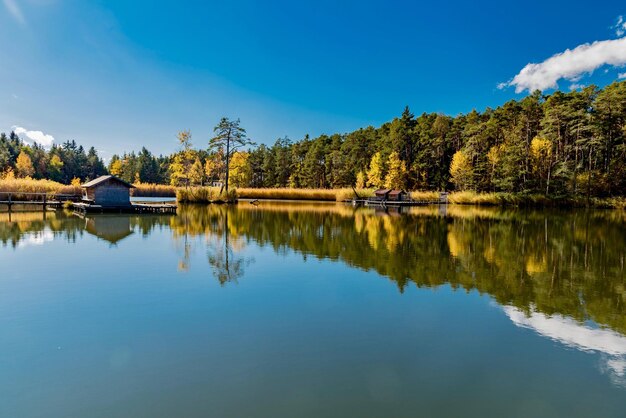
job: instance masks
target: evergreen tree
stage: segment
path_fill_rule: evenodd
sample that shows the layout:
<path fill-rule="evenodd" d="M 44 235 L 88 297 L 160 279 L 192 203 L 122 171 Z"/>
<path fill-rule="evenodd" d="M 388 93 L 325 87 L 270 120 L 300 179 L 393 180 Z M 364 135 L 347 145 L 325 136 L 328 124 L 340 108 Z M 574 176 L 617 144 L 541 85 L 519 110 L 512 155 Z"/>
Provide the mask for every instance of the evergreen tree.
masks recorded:
<path fill-rule="evenodd" d="M 215 136 L 209 141 L 209 149 L 216 149 L 220 148 L 224 150 L 225 166 L 225 190 L 228 194 L 229 184 L 229 178 L 230 160 L 235 152 L 242 147 L 255 145 L 253 142 L 247 139 L 245 128 L 241 128 L 239 119 L 232 121 L 225 117 L 223 117 L 219 123 L 215 126 L 214 130 Z"/>

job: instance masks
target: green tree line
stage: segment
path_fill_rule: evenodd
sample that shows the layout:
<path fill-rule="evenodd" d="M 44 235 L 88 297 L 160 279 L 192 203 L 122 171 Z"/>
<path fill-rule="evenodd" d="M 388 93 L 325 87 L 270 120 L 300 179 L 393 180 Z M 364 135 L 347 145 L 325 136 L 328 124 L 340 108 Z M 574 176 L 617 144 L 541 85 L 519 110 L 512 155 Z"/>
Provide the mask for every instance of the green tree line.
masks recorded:
<path fill-rule="evenodd" d="M 36 143 L 29 145 L 24 142 L 12 131 L 8 136 L 4 133 L 0 133 L 0 172 L 3 176 L 28 177 L 36 179 L 48 179 L 67 184 L 77 177 L 82 181 L 92 179 L 108 172 L 105 165 L 93 146 L 86 151 L 82 145 L 78 145 L 74 140 L 67 141 L 60 145 L 54 145 L 48 150 Z"/>
<path fill-rule="evenodd" d="M 107 170 L 127 181 L 178 185 L 202 185 L 213 182 L 222 182 L 226 177 L 226 161 L 228 156 L 228 176 L 232 185 L 239 187 L 296 187 L 300 188 L 387 187 L 415 190 L 465 190 L 547 195 L 553 197 L 576 196 L 601 197 L 623 195 L 626 187 L 626 82 L 622 80 L 601 88 L 590 86 L 581 90 L 543 94 L 538 91 L 519 100 L 512 100 L 499 107 L 452 116 L 428 112 L 415 117 L 407 106 L 400 116 L 378 127 L 371 126 L 348 133 L 305 137 L 295 142 L 286 137 L 277 139 L 273 145 L 249 146 L 232 154 L 223 147 L 210 146 L 208 137 L 198 149 L 192 147 L 191 132 L 185 131 L 179 134 L 180 150 L 168 156 L 155 156 L 144 147 L 139 153 L 132 152 L 113 156 Z M 74 177 L 89 178 L 103 170 L 93 147 L 86 153 L 72 141 L 46 152 L 41 147 L 24 145 L 15 134 L 0 140 L 0 171 L 12 168 L 19 175 L 31 175 L 27 162 L 18 165 L 18 157 L 23 150 L 33 164 L 32 176 L 52 178 L 67 182 Z M 71 162 L 91 158 L 91 166 Z"/>

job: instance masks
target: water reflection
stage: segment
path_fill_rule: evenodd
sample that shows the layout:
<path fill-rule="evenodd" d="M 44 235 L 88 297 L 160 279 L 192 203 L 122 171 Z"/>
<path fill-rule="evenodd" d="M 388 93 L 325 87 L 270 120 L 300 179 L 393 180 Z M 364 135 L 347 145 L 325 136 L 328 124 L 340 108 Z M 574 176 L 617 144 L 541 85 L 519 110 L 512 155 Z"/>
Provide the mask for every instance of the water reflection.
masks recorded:
<path fill-rule="evenodd" d="M 156 228 L 170 230 L 180 256 L 181 270 L 190 269 L 190 253 L 206 250 L 206 259 L 213 275 L 222 285 L 245 279 L 245 270 L 254 260 L 246 256 L 245 246 L 251 242 L 279 253 L 296 252 L 304 257 L 337 260 L 355 268 L 375 271 L 393 282 L 402 293 L 410 284 L 420 287 L 450 286 L 455 289 L 475 290 L 492 296 L 516 325 L 533 329 L 539 334 L 577 349 L 602 353 L 606 356 L 605 369 L 618 381 L 623 381 L 626 361 L 626 277 L 624 267 L 626 247 L 626 214 L 618 211 L 531 211 L 449 206 L 444 210 L 438 207 L 418 207 L 401 214 L 333 204 L 281 204 L 264 203 L 258 206 L 243 203 L 235 207 L 221 206 L 182 206 L 177 216 L 108 216 L 83 219 L 59 212 L 43 218 L 41 213 L 14 214 L 10 222 L 0 214 L 0 242 L 7 247 L 42 244 L 54 237 L 74 241 L 86 231 L 114 245 L 134 233 L 147 236 Z M 598 324 L 598 328 L 589 326 L 588 321 Z"/>
<path fill-rule="evenodd" d="M 201 244 L 206 247 L 207 259 L 213 274 L 220 284 L 235 283 L 244 275 L 246 267 L 255 261 L 252 257 L 246 257 L 242 255 L 245 244 L 242 234 L 233 223 L 229 222 L 231 210 L 225 206 L 212 206 L 208 208 L 200 208 L 196 206 L 186 206 L 181 210 L 179 216 L 170 218 L 170 223 L 175 241 L 182 244 L 182 255 L 179 265 L 179 269 L 184 271 L 189 270 L 190 256 L 194 249 L 195 241 L 189 238 L 201 236 L 205 239 Z"/>
<path fill-rule="evenodd" d="M 85 231 L 114 245 L 134 232 L 131 227 L 130 217 L 117 215 L 113 216 L 109 215 L 101 215 L 99 216 L 85 217 Z"/>
<path fill-rule="evenodd" d="M 621 386 L 626 386 L 626 337 L 610 329 L 603 329 L 582 324 L 562 315 L 550 316 L 533 311 L 529 313 L 524 312 L 517 308 L 510 306 L 504 306 L 503 311 L 516 326 L 529 329 L 544 337 L 560 343 L 568 347 L 587 352 L 599 353 L 603 355 L 601 370 L 609 374 L 613 382 Z"/>

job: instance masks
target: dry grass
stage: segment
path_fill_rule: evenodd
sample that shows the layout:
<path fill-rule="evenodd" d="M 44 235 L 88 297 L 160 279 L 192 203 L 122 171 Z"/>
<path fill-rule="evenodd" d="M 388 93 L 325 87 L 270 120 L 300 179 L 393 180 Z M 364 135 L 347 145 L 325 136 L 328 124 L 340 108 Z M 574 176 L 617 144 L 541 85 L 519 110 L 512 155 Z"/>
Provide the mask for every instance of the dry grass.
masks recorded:
<path fill-rule="evenodd" d="M 452 192 L 448 197 L 448 201 L 453 204 L 468 205 L 499 206 L 546 206 L 573 205 L 572 201 L 548 198 L 542 195 L 528 195 L 508 193 L 479 193 L 472 191 Z"/>
<path fill-rule="evenodd" d="M 241 188 L 237 190 L 239 198 L 250 199 L 296 200 L 323 201 L 342 201 L 347 199 L 351 199 L 355 197 L 354 191 L 350 188 L 336 189 L 306 189 L 284 188 Z M 357 191 L 360 197 L 368 197 L 373 196 L 373 189 L 359 189 Z"/>
<path fill-rule="evenodd" d="M 421 201 L 438 201 L 439 199 L 440 192 L 436 191 L 411 191 L 409 193 L 412 200 Z"/>
<path fill-rule="evenodd" d="M 132 195 L 135 197 L 176 197 L 177 188 L 173 186 L 167 185 L 147 183 L 135 183 L 135 189 L 132 189 Z"/>
<path fill-rule="evenodd" d="M 352 188 L 333 189 L 256 188 L 232 189 L 228 196 L 220 195 L 219 188 L 207 187 L 177 188 L 173 186 L 156 184 L 139 183 L 132 192 L 135 197 L 176 197 L 179 202 L 198 203 L 232 201 L 238 198 L 249 199 L 275 200 L 326 201 L 342 201 L 356 197 Z M 471 191 L 449 193 L 448 203 L 462 205 L 501 206 L 548 206 L 581 207 L 589 205 L 593 207 L 626 209 L 626 197 L 600 198 L 592 198 L 589 203 L 585 198 L 561 199 L 548 198 L 542 195 L 529 195 L 506 193 L 479 193 Z M 30 196 L 26 193 L 39 193 L 81 195 L 81 189 L 77 186 L 67 185 L 49 180 L 37 180 L 30 178 L 0 178 L 0 194 L 8 192 L 13 194 L 13 199 L 26 200 L 39 200 L 40 197 Z M 430 191 L 414 191 L 410 193 L 412 200 L 427 201 L 438 200 L 440 192 Z M 374 193 L 374 189 L 357 189 L 359 197 L 371 197 Z"/>
<path fill-rule="evenodd" d="M 39 200 L 39 197 L 30 196 L 26 193 L 39 193 L 80 195 L 81 193 L 80 188 L 72 185 L 66 185 L 50 180 L 37 180 L 29 178 L 12 178 L 10 179 L 0 179 L 0 193 L 8 192 L 12 193 L 14 199 L 27 200 Z M 19 193 L 24 193 L 23 196 Z"/>
<path fill-rule="evenodd" d="M 177 201 L 183 203 L 219 203 L 232 202 L 236 201 L 238 197 L 236 189 L 230 189 L 227 195 L 223 190 L 220 194 L 220 188 L 216 187 L 191 187 L 189 188 L 177 188 L 176 195 Z"/>

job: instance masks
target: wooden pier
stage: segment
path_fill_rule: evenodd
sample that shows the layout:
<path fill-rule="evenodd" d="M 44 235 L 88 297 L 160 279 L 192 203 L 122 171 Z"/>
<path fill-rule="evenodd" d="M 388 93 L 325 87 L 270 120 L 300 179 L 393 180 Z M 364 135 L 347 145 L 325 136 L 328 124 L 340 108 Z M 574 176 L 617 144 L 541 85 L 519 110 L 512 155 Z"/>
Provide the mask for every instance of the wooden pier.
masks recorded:
<path fill-rule="evenodd" d="M 350 200 L 346 200 L 343 202 L 349 203 L 355 206 L 363 206 L 386 207 L 401 207 L 420 206 L 433 205 L 446 204 L 436 200 L 421 201 L 413 200 L 396 201 L 388 200 L 364 199 L 352 199 Z"/>
<path fill-rule="evenodd" d="M 401 207 L 421 206 L 434 205 L 446 205 L 448 202 L 448 194 L 442 191 L 438 199 L 428 200 L 414 200 L 410 199 L 394 200 L 376 197 L 364 198 L 358 197 L 346 200 L 344 202 L 357 206 L 390 207 L 398 208 Z"/>
<path fill-rule="evenodd" d="M 173 204 L 158 203 L 152 204 L 142 203 L 120 206 L 106 206 L 80 202 L 72 203 L 72 209 L 79 214 L 98 213 L 109 213 L 132 214 L 171 214 L 175 215 L 177 212 L 177 206 Z"/>
<path fill-rule="evenodd" d="M 93 204 L 86 202 L 81 202 L 81 196 L 75 195 L 38 192 L 39 193 L 19 192 L 4 192 L 0 191 L 0 208 L 5 207 L 9 213 L 13 212 L 18 208 L 22 211 L 32 211 L 36 208 L 43 211 L 54 210 L 62 208 L 65 202 L 71 202 L 71 207 L 75 212 L 83 214 L 92 213 L 121 213 L 144 214 L 176 214 L 177 208 L 176 204 L 162 203 L 137 203 L 120 206 L 105 206 Z"/>
<path fill-rule="evenodd" d="M 19 207 L 23 208 L 30 207 L 40 207 L 44 211 L 49 210 L 47 209 L 55 210 L 61 207 L 65 201 L 79 200 L 81 196 L 72 195 L 41 192 L 4 192 L 0 191 L 0 205 L 6 205 L 9 212 L 14 211 L 15 207 Z"/>

